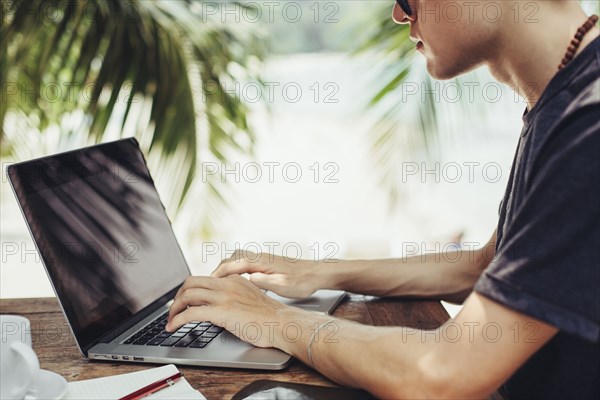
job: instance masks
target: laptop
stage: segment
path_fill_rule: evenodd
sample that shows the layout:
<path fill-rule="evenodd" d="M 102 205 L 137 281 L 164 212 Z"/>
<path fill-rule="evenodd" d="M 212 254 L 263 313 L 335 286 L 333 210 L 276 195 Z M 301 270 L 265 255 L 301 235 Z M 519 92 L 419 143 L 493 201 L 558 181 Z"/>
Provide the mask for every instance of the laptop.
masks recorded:
<path fill-rule="evenodd" d="M 169 306 L 178 288 L 191 275 L 146 165 L 144 157 L 136 140 L 130 138 L 11 165 L 7 171 L 10 182 L 54 290 L 82 355 L 93 360 L 102 360 L 275 370 L 284 368 L 291 362 L 291 356 L 275 348 L 259 348 L 243 341 L 209 321 L 193 321 L 172 334 L 164 331 Z M 345 292 L 322 290 L 307 299 L 293 300 L 270 294 L 281 301 L 317 312 L 331 313 L 345 296 Z"/>

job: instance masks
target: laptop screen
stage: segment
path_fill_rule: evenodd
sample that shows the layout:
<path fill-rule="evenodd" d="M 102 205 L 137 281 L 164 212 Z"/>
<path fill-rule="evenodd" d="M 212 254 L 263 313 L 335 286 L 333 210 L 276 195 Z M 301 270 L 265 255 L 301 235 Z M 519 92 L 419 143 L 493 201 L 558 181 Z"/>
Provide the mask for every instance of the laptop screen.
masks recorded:
<path fill-rule="evenodd" d="M 8 173 L 28 224 L 49 275 L 80 347 L 84 348 L 182 283 L 190 273 L 136 141 L 131 138 L 9 166 Z"/>

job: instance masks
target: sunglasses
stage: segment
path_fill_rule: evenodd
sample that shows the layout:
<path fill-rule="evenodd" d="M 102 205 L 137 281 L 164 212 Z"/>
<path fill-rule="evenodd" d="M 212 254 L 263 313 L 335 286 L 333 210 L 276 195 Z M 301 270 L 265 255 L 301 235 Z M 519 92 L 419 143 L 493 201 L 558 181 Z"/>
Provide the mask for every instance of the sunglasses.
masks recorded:
<path fill-rule="evenodd" d="M 412 11 L 408 3 L 408 0 L 396 0 L 397 4 L 406 15 L 410 16 L 412 15 Z"/>

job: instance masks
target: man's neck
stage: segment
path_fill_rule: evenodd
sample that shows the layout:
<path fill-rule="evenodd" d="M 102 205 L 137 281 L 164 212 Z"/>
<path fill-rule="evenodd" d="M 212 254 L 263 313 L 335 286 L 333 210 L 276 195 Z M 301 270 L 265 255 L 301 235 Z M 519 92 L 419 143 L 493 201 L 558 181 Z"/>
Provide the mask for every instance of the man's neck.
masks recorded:
<path fill-rule="evenodd" d="M 551 79 L 558 71 L 558 67 L 572 39 L 580 26 L 585 22 L 587 17 L 580 8 L 578 4 L 566 5 L 559 13 L 556 9 L 549 7 L 540 7 L 536 23 L 528 23 L 510 24 L 504 35 L 500 35 L 497 44 L 495 42 L 497 58 L 491 59 L 487 61 L 490 71 L 497 80 L 508 85 L 527 101 L 529 111 L 533 108 Z M 600 34 L 600 30 L 596 26 L 584 36 L 575 57 Z"/>

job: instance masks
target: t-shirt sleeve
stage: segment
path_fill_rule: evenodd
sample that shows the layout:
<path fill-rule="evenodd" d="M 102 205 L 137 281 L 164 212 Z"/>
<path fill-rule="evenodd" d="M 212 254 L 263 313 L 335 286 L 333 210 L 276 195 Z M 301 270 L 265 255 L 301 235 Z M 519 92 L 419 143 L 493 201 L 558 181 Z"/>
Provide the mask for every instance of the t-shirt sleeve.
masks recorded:
<path fill-rule="evenodd" d="M 599 341 L 600 327 L 600 131 L 600 107 L 596 104 L 579 110 L 555 126 L 550 136 L 552 138 L 539 152 L 526 187 L 526 196 L 516 207 L 514 216 L 504 230 L 503 236 L 494 258 L 475 286 L 475 291 L 514 310 L 552 325 L 560 330 L 593 342 Z"/>

